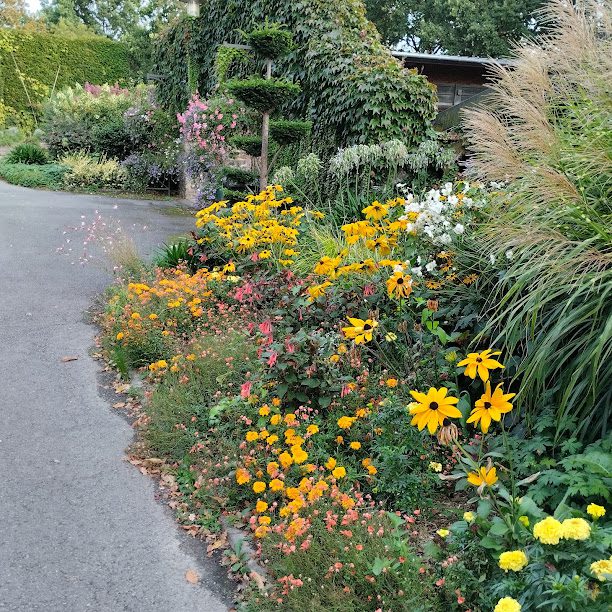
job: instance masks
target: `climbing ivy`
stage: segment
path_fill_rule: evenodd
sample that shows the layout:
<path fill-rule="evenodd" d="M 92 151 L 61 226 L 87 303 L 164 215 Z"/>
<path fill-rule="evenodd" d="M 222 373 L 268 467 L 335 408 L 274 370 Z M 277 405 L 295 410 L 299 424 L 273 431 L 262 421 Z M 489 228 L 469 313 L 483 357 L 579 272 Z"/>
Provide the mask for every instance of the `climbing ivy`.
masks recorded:
<path fill-rule="evenodd" d="M 156 46 L 155 71 L 163 75 L 160 94 L 162 102 L 177 111 L 182 110 L 188 99 L 186 57 L 190 53 L 197 69 L 199 90 L 205 96 L 216 86 L 215 61 L 217 49 L 223 42 L 242 43 L 241 31 L 250 29 L 267 18 L 284 24 L 294 37 L 295 45 L 287 58 L 279 62 L 275 72 L 301 84 L 302 92 L 290 108 L 297 116 L 311 119 L 314 123 L 313 137 L 330 141 L 334 146 L 389 140 L 397 137 L 410 144 L 416 144 L 423 139 L 435 114 L 435 92 L 424 76 L 403 69 L 382 44 L 375 28 L 366 18 L 363 0 L 251 0 L 209 0 L 202 7 L 202 16 L 198 19 L 181 19 L 167 31 Z"/>

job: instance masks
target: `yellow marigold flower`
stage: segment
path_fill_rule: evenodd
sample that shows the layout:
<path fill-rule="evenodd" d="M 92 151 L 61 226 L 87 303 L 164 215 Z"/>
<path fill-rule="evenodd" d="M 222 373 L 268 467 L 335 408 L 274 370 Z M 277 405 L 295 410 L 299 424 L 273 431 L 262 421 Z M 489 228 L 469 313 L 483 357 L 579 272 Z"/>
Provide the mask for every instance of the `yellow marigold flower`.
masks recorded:
<path fill-rule="evenodd" d="M 266 536 L 269 532 L 270 531 L 270 527 L 266 525 L 262 525 L 258 526 L 253 535 L 257 538 L 262 538 Z"/>
<path fill-rule="evenodd" d="M 272 491 L 280 491 L 284 488 L 284 484 L 282 480 L 278 479 L 274 479 L 270 481 L 269 486 Z"/>
<path fill-rule="evenodd" d="M 281 399 L 276 397 L 272 399 L 272 402 L 273 406 L 278 407 L 280 407 L 281 403 Z"/>
<path fill-rule="evenodd" d="M 470 511 L 468 511 L 463 513 L 463 518 L 467 523 L 470 523 L 474 521 L 476 517 L 475 513 Z"/>
<path fill-rule="evenodd" d="M 335 364 L 336 363 L 340 360 L 340 356 L 338 354 L 334 354 L 330 356 L 329 360 L 330 362 Z"/>
<path fill-rule="evenodd" d="M 266 483 L 262 481 L 255 481 L 252 488 L 255 493 L 261 493 L 266 490 Z"/>
<path fill-rule="evenodd" d="M 485 391 L 481 398 L 475 402 L 475 406 L 466 422 L 473 423 L 477 426 L 480 421 L 480 426 L 483 433 L 487 433 L 492 420 L 499 422 L 503 414 L 510 412 L 513 408 L 512 404 L 508 401 L 516 395 L 515 393 L 504 394 L 499 384 L 493 393 L 491 393 L 490 381 L 487 381 Z"/>
<path fill-rule="evenodd" d="M 562 526 L 562 538 L 567 539 L 582 541 L 586 540 L 590 537 L 591 531 L 590 525 L 584 518 L 571 518 L 563 520 Z"/>
<path fill-rule="evenodd" d="M 603 517 L 606 513 L 606 509 L 602 506 L 592 503 L 587 506 L 587 513 L 595 519 Z"/>
<path fill-rule="evenodd" d="M 309 425 L 306 430 L 307 434 L 312 436 L 313 435 L 319 432 L 319 427 L 315 424 L 311 424 L 313 425 Z"/>
<path fill-rule="evenodd" d="M 480 467 L 478 472 L 470 472 L 467 478 L 468 482 L 473 485 L 479 487 L 482 485 L 493 486 L 498 480 L 495 467 L 488 469 L 485 467 Z"/>
<path fill-rule="evenodd" d="M 259 438 L 261 439 L 265 439 L 271 434 L 265 429 L 259 433 Z"/>
<path fill-rule="evenodd" d="M 269 525 L 271 522 L 271 517 L 269 516 L 260 516 L 258 519 L 259 524 L 262 525 Z"/>
<path fill-rule="evenodd" d="M 445 538 L 450 534 L 450 531 L 446 529 L 440 529 L 435 532 L 440 536 L 440 537 Z"/>
<path fill-rule="evenodd" d="M 337 462 L 335 458 L 330 457 L 325 464 L 324 464 L 327 469 L 332 470 L 336 467 Z"/>
<path fill-rule="evenodd" d="M 274 426 L 278 425 L 281 421 L 282 419 L 281 415 L 277 414 L 274 414 L 270 419 L 270 424 Z"/>
<path fill-rule="evenodd" d="M 505 597 L 500 599 L 494 608 L 494 612 L 521 612 L 522 607 L 520 603 L 516 600 L 510 597 Z"/>
<path fill-rule="evenodd" d="M 388 214 L 389 207 L 375 200 L 371 205 L 363 209 L 362 212 L 365 215 L 366 219 L 380 220 Z"/>
<path fill-rule="evenodd" d="M 283 469 L 287 469 L 289 467 L 293 464 L 293 460 L 292 456 L 288 453 L 287 452 L 283 452 L 278 457 Z"/>
<path fill-rule="evenodd" d="M 273 461 L 268 463 L 266 469 L 267 473 L 272 477 L 275 477 L 279 470 L 279 465 L 277 462 Z"/>
<path fill-rule="evenodd" d="M 361 443 L 357 441 L 354 441 L 350 443 L 349 446 L 352 450 L 359 450 L 361 447 Z"/>
<path fill-rule="evenodd" d="M 563 531 L 562 524 L 557 520 L 549 516 L 534 525 L 533 532 L 534 537 L 544 544 L 557 545 L 562 537 Z"/>
<path fill-rule="evenodd" d="M 295 424 L 297 421 L 296 415 L 293 413 L 287 413 L 284 418 L 285 423 L 288 425 Z"/>
<path fill-rule="evenodd" d="M 124 338 L 124 333 L 122 332 L 118 332 L 116 336 L 116 339 L 120 341 L 121 340 Z"/>
<path fill-rule="evenodd" d="M 270 413 L 270 407 L 266 404 L 264 404 L 259 410 L 259 415 L 262 416 L 268 416 Z"/>
<path fill-rule="evenodd" d="M 368 471 L 369 475 L 375 475 L 378 471 L 376 467 L 372 465 L 368 465 L 367 467 L 366 465 L 366 470 Z"/>
<path fill-rule="evenodd" d="M 300 492 L 299 488 L 295 487 L 288 487 L 285 492 L 286 496 L 290 499 L 293 500 L 299 497 L 300 496 Z"/>
<path fill-rule="evenodd" d="M 356 417 L 343 416 L 337 420 L 337 425 L 342 429 L 349 429 L 353 424 L 356 419 Z"/>
<path fill-rule="evenodd" d="M 344 439 L 343 436 L 339 436 L 341 435 L 337 436 L 335 440 L 337 444 L 342 444 L 344 443 Z"/>
<path fill-rule="evenodd" d="M 271 436 L 267 437 L 266 442 L 268 445 L 271 445 L 277 442 L 279 439 L 277 435 L 269 435 Z"/>
<path fill-rule="evenodd" d="M 420 431 L 426 426 L 432 435 L 436 432 L 438 426 L 442 426 L 446 418 L 461 418 L 461 413 L 455 406 L 459 400 L 453 396 L 447 395 L 448 391 L 444 386 L 438 389 L 432 387 L 426 394 L 416 391 L 410 391 L 411 395 L 417 401 L 410 406 L 409 411 L 413 416 L 411 421 L 411 425 L 416 425 Z"/>
<path fill-rule="evenodd" d="M 238 468 L 236 471 L 235 477 L 237 482 L 237 484 L 241 485 L 245 484 L 250 481 L 250 475 L 248 471 L 246 469 L 242 468 Z"/>
<path fill-rule="evenodd" d="M 259 433 L 255 431 L 248 431 L 246 434 L 245 438 L 248 442 L 252 442 L 257 440 L 259 437 Z"/>
<path fill-rule="evenodd" d="M 292 457 L 294 461 L 298 465 L 305 462 L 308 458 L 308 453 L 302 449 L 300 445 L 295 445 L 291 447 Z"/>
<path fill-rule="evenodd" d="M 500 568 L 506 572 L 510 570 L 517 572 L 523 569 L 528 563 L 528 559 L 525 553 L 519 549 L 515 551 L 509 551 L 501 553 L 498 563 Z"/>
<path fill-rule="evenodd" d="M 429 462 L 429 468 L 433 470 L 434 472 L 438 472 L 438 473 L 442 471 L 442 464 L 438 462 Z"/>
<path fill-rule="evenodd" d="M 339 479 L 345 477 L 346 475 L 346 470 L 343 466 L 338 466 L 332 470 L 332 474 L 335 478 Z"/>
<path fill-rule="evenodd" d="M 519 522 L 525 526 L 526 528 L 529 527 L 530 523 L 528 516 L 522 515 L 518 517 Z"/>
<path fill-rule="evenodd" d="M 412 293 L 412 279 L 410 275 L 406 275 L 400 271 L 396 271 L 386 282 L 386 284 L 389 297 L 406 298 Z"/>
<path fill-rule="evenodd" d="M 604 581 L 612 579 L 612 556 L 607 560 L 603 559 L 592 563 L 590 566 L 590 570 L 596 577 L 600 581 Z"/>
<path fill-rule="evenodd" d="M 344 344 L 340 344 L 337 350 L 338 354 L 346 354 L 348 351 L 348 349 L 346 345 Z"/>
<path fill-rule="evenodd" d="M 495 351 L 488 349 L 479 353 L 469 353 L 466 358 L 457 364 L 458 367 L 466 367 L 464 374 L 474 380 L 477 374 L 484 383 L 489 379 L 489 370 L 504 368 L 502 364 L 490 357 L 502 354 L 501 351 Z"/>
<path fill-rule="evenodd" d="M 378 326 L 378 322 L 372 319 L 362 320 L 361 319 L 348 317 L 348 320 L 351 326 L 343 327 L 342 330 L 346 338 L 355 340 L 355 344 L 359 344 L 368 342 L 372 340 L 374 329 Z"/>
<path fill-rule="evenodd" d="M 132 319 L 137 320 L 141 318 L 141 315 L 137 312 L 133 312 L 131 316 Z"/>
<path fill-rule="evenodd" d="M 158 319 L 158 315 L 154 313 L 150 313 L 148 317 L 150 320 L 154 320 Z"/>
<path fill-rule="evenodd" d="M 398 380 L 394 378 L 390 378 L 385 381 L 386 386 L 390 388 L 394 388 L 398 386 Z"/>
<path fill-rule="evenodd" d="M 268 503 L 262 500 L 258 500 L 255 507 L 255 510 L 257 513 L 261 513 L 265 512 L 268 508 Z"/>

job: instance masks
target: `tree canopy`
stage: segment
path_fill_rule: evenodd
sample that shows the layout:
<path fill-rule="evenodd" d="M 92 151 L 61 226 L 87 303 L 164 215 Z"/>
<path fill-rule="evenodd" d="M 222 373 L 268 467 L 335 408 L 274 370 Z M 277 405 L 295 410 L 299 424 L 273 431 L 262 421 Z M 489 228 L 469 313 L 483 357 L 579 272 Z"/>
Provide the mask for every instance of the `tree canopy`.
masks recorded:
<path fill-rule="evenodd" d="M 458 55 L 477 56 L 503 56 L 508 54 L 514 42 L 538 30 L 537 11 L 545 4 L 545 0 L 488 0 L 484 2 L 477 0 L 366 0 L 369 19 L 375 23 L 384 41 L 416 52 L 435 53 L 441 52 Z"/>

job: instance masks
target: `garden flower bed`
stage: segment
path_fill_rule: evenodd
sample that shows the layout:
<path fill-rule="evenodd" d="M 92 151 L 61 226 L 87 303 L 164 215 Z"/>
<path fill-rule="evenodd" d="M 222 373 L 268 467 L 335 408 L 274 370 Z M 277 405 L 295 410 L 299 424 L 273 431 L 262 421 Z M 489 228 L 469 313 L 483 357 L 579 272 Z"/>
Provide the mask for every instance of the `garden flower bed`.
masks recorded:
<path fill-rule="evenodd" d="M 459 303 L 446 304 L 444 296 L 469 289 L 478 279 L 454 262 L 455 248 L 487 209 L 490 194 L 483 185 L 460 182 L 432 190 L 421 199 L 410 194 L 364 207 L 361 219 L 343 224 L 336 235 L 320 211 L 302 208 L 277 185 L 237 203 L 216 202 L 196 213 L 188 264 L 160 269 L 113 287 L 103 319 L 103 345 L 109 359 L 126 377 L 132 367 L 147 372 L 147 400 L 139 422 L 147 454 L 164 460 L 164 471 L 176 480 L 181 518 L 197 531 L 217 531 L 221 516 L 248 531 L 256 545 L 257 560 L 266 571 L 265 582 L 253 580 L 241 551 L 230 552 L 233 572 L 244 575 L 247 585 L 242 606 L 249 610 L 530 610 L 544 602 L 552 609 L 570 609 L 575 601 L 591 610 L 606 610 L 610 602 L 610 527 L 602 501 L 607 499 L 604 459 L 610 449 L 605 440 L 586 447 L 573 437 L 564 451 L 568 464 L 554 470 L 536 446 L 516 451 L 524 441 L 513 403 L 520 388 L 512 378 L 513 356 L 486 345 L 468 349 L 474 330 L 459 323 L 468 316 Z M 580 460 L 601 463 L 602 472 L 576 491 L 567 487 L 568 476 Z M 552 423 L 545 413 L 537 435 L 544 448 L 549 444 Z"/>

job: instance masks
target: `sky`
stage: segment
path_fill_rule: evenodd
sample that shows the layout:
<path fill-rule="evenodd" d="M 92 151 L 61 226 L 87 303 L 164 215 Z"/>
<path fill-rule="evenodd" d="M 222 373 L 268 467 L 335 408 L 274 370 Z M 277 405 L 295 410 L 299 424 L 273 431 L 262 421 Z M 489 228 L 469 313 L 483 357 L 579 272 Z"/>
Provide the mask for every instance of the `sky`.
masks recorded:
<path fill-rule="evenodd" d="M 34 12 L 38 10 L 40 7 L 40 0 L 27 0 L 27 4 L 30 10 L 30 11 Z"/>

